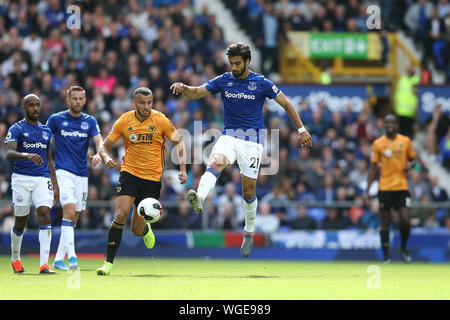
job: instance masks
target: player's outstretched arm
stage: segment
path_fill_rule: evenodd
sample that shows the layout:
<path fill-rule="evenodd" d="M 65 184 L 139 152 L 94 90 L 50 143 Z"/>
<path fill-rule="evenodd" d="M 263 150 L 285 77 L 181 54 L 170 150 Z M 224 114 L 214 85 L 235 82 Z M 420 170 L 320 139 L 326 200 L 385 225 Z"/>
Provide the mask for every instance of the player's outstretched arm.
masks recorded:
<path fill-rule="evenodd" d="M 108 153 L 108 152 L 113 145 L 115 143 L 107 138 L 106 138 L 99 150 L 99 154 L 104 156 L 102 158 L 105 163 L 105 166 L 109 169 L 111 169 L 118 165 L 116 163 L 113 159 L 112 159 Z"/>
<path fill-rule="evenodd" d="M 53 159 L 52 152 L 53 151 L 49 150 L 47 152 L 47 162 L 49 170 L 50 176 L 52 182 L 54 198 L 53 205 L 54 206 L 58 203 L 59 197 L 59 187 L 56 176 L 55 169 L 55 164 Z"/>
<path fill-rule="evenodd" d="M 37 166 L 41 166 L 43 164 L 43 160 L 41 156 L 37 154 L 32 153 L 18 152 L 17 149 L 17 142 L 13 141 L 8 141 L 7 144 L 7 150 L 6 154 L 8 160 L 12 160 L 14 161 L 18 160 L 27 159 L 31 161 L 37 165 Z"/>
<path fill-rule="evenodd" d="M 180 167 L 180 171 L 178 177 L 182 185 L 188 181 L 188 177 L 186 171 L 186 148 L 183 139 L 183 137 L 177 134 L 176 133 L 175 137 L 172 137 L 171 142 L 175 145 L 177 152 L 178 159 Z"/>
<path fill-rule="evenodd" d="M 279 92 L 281 93 L 274 99 L 280 106 L 284 108 L 292 122 L 294 123 L 299 133 L 299 142 L 301 146 L 312 146 L 312 140 L 310 135 L 306 129 L 301 119 L 293 105 L 289 99 L 285 96 L 283 92 Z"/>
<path fill-rule="evenodd" d="M 170 90 L 172 90 L 172 93 L 176 95 L 180 94 L 180 93 L 187 98 L 193 100 L 198 99 L 210 94 L 210 92 L 206 89 L 206 85 L 204 84 L 201 86 L 195 87 L 189 86 L 185 84 L 180 82 L 176 82 L 171 85 Z"/>

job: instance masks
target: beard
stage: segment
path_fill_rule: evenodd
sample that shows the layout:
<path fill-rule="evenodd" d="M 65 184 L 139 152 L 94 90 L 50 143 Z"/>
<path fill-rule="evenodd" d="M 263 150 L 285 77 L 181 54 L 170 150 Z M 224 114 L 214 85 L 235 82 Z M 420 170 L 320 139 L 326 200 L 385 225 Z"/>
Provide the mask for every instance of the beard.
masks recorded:
<path fill-rule="evenodd" d="M 81 113 L 83 108 L 83 104 L 82 106 L 78 106 L 76 105 L 74 106 L 70 106 L 70 110 L 75 113 Z"/>
<path fill-rule="evenodd" d="M 150 114 L 151 109 L 147 111 L 147 115 L 146 113 L 145 115 L 146 112 L 143 110 L 139 110 L 136 108 L 137 113 L 142 117 L 148 117 Z"/>
<path fill-rule="evenodd" d="M 234 77 L 238 78 L 244 74 L 245 70 L 245 68 L 244 68 L 241 70 L 233 71 L 232 73 Z"/>
<path fill-rule="evenodd" d="M 27 118 L 32 121 L 34 121 L 32 122 L 38 121 L 40 114 L 41 113 L 34 114 L 36 113 L 27 113 L 26 115 L 26 119 Z"/>

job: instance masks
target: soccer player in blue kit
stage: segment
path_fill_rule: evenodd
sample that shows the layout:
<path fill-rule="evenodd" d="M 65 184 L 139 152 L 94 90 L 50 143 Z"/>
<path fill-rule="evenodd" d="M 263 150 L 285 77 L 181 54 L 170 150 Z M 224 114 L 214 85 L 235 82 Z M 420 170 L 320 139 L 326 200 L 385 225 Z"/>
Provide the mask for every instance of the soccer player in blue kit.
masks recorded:
<path fill-rule="evenodd" d="M 59 244 L 54 263 L 52 268 L 62 270 L 76 270 L 78 266 L 74 241 L 74 231 L 80 212 L 86 209 L 88 186 L 88 162 L 87 153 L 90 137 L 94 141 L 97 152 L 101 149 L 103 142 L 97 120 L 93 117 L 82 112 L 86 101 L 85 90 L 79 86 L 71 86 L 67 91 L 66 100 L 69 109 L 49 116 L 47 125 L 53 133 L 56 175 L 60 189 L 60 201 L 63 208 L 63 217 L 61 225 L 61 232 Z M 91 157 L 92 165 L 96 166 L 102 162 L 103 157 L 98 152 L 95 156 Z M 69 264 L 68 269 L 64 262 L 66 252 L 68 257 Z"/>
<path fill-rule="evenodd" d="M 53 161 L 51 155 L 51 140 L 52 134 L 48 127 L 38 122 L 41 106 L 39 97 L 30 93 L 22 99 L 22 109 L 25 114 L 25 119 L 18 121 L 9 128 L 5 141 L 7 148 L 7 159 L 14 161 L 13 172 L 11 179 L 12 199 L 14 207 L 15 221 L 11 234 L 12 267 L 15 273 L 25 273 L 20 257 L 20 253 L 24 230 L 29 216 L 31 204 L 36 208 L 39 227 L 40 259 L 40 274 L 54 274 L 48 263 L 51 239 L 51 226 L 50 209 L 58 202 L 59 192 Z"/>
<path fill-rule="evenodd" d="M 244 235 L 241 247 L 241 254 L 244 258 L 249 256 L 253 248 L 253 240 L 254 224 L 257 208 L 257 202 L 255 191 L 263 148 L 264 132 L 263 106 L 266 98 L 273 99 L 284 109 L 297 128 L 299 134 L 298 139 L 301 146 L 312 146 L 311 138 L 294 107 L 284 94 L 269 80 L 262 75 L 249 70 L 249 66 L 251 59 L 251 51 L 248 45 L 239 42 L 230 45 L 226 51 L 232 71 L 223 74 L 198 87 L 192 87 L 180 82 L 173 83 L 170 88 L 174 94 L 181 94 L 189 99 L 198 99 L 210 94 L 216 94 L 220 92 L 224 106 L 224 130 L 212 149 L 209 164 L 199 183 L 198 190 L 189 190 L 186 198 L 197 213 L 202 213 L 204 200 L 208 194 L 214 187 L 218 177 L 225 168 L 237 161 L 240 168 L 244 201 L 245 217 Z"/>

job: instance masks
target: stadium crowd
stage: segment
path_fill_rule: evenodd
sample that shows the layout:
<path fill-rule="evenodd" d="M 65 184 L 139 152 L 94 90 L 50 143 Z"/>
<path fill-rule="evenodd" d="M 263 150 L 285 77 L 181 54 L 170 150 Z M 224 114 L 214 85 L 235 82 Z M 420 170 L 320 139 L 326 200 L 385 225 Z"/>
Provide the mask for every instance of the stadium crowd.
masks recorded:
<path fill-rule="evenodd" d="M 6 149 L 3 143 L 8 128 L 24 116 L 20 106 L 23 95 L 33 92 L 41 98 L 42 107 L 40 121 L 45 124 L 50 115 L 66 109 L 65 97 L 68 86 L 79 84 L 85 88 L 87 96 L 85 111 L 99 121 L 102 136 L 106 137 L 116 119 L 131 108 L 130 93 L 138 86 L 148 86 L 153 92 L 155 109 L 167 115 L 178 129 L 188 131 L 194 138 L 191 145 L 187 145 L 192 160 L 200 158 L 209 141 L 208 128 L 222 128 L 223 120 L 220 97 L 211 95 L 196 101 L 174 96 L 169 91 L 170 84 L 179 81 L 193 85 L 199 85 L 230 69 L 223 53 L 227 45 L 214 15 L 209 14 L 206 6 L 201 12 L 196 12 L 189 1 L 155 1 L 153 6 L 135 0 L 124 3 L 117 0 L 95 1 L 82 1 L 82 29 L 67 29 L 65 8 L 60 0 L 35 1 L 3 1 L 0 5 L 0 164 L 0 200 L 9 200 L 11 193 L 10 181 L 12 165 L 6 158 Z M 311 110 L 306 100 L 297 107 L 302 119 L 313 137 L 313 148 L 299 148 L 296 131 L 287 116 L 281 117 L 265 108 L 264 115 L 267 129 L 279 129 L 279 169 L 276 175 L 260 175 L 257 186 L 259 206 L 256 224 L 257 231 L 270 233 L 280 229 L 314 229 L 377 228 L 380 222 L 376 186 L 372 192 L 373 198 L 367 207 L 362 197 L 366 181 L 372 140 L 383 133 L 383 119 L 375 117 L 367 101 L 362 112 L 354 114 L 349 105 L 345 113 L 329 111 L 325 102 L 316 110 Z M 171 158 L 171 147 L 169 143 L 161 199 L 166 209 L 163 218 L 153 227 L 163 229 L 200 229 L 205 222 L 210 229 L 240 229 L 244 221 L 239 170 L 237 166 L 227 168 L 220 177 L 213 193 L 207 198 L 203 216 L 195 214 L 185 199 L 185 192 L 192 187 L 196 187 L 205 168 L 204 164 L 194 162 L 188 166 L 189 182 L 181 188 L 173 174 L 177 169 Z M 95 200 L 113 201 L 120 169 L 90 168 L 89 177 L 88 209 L 79 217 L 78 229 L 108 228 L 114 215 L 111 207 L 89 206 Z M 424 202 L 448 200 L 446 192 L 437 186 L 437 177 L 430 176 L 425 166 L 420 161 L 409 176 L 413 200 Z M 450 226 L 450 216 L 443 210 L 421 210 L 414 213 L 413 224 L 428 227 Z M 13 214 L 12 204 L 0 208 L 0 226 L 9 233 Z M 321 201 L 327 205 L 323 208 L 311 208 L 301 205 L 292 206 L 291 201 Z M 299 7 L 305 15 L 307 9 L 325 2 L 304 0 Z M 125 147 L 119 144 L 113 150 L 114 156 L 119 163 Z M 62 215 L 61 207 L 56 207 L 52 212 L 54 223 L 58 224 Z M 348 208 L 335 208 L 331 205 L 336 201 L 347 201 L 353 204 Z M 359 6 L 351 7 L 359 1 L 351 1 L 345 11 L 360 14 Z M 29 228 L 37 228 L 37 219 L 29 219 Z M 194 134 L 198 127 L 203 134 L 204 141 Z M 310 19 L 318 15 L 310 12 Z M 90 153 L 95 152 L 91 144 Z"/>
<path fill-rule="evenodd" d="M 395 1 L 387 0 L 372 1 L 352 0 L 284 0 L 276 1 L 254 0 L 223 0 L 232 11 L 236 19 L 244 30 L 249 34 L 256 45 L 261 51 L 263 58 L 261 62 L 261 69 L 264 74 L 278 71 L 278 54 L 279 38 L 286 38 L 287 31 L 346 32 L 368 32 L 367 21 L 367 9 L 370 4 L 376 4 L 381 8 L 380 12 L 383 27 L 381 33 L 382 41 L 384 48 L 383 61 L 386 61 L 387 47 L 384 32 L 402 30 L 413 38 L 417 49 L 423 52 L 422 65 L 427 68 L 429 63 L 433 63 L 436 69 L 445 74 L 446 82 L 450 84 L 450 65 L 448 57 L 450 56 L 450 0 L 399 0 Z M 270 59 L 270 63 L 265 62 Z"/>

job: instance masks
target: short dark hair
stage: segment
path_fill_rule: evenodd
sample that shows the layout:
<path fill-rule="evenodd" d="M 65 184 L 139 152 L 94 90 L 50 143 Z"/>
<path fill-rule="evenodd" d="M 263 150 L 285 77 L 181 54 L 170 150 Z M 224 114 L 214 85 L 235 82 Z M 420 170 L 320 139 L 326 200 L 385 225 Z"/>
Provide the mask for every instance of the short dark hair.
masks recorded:
<path fill-rule="evenodd" d="M 388 121 L 388 119 L 392 119 L 397 123 L 398 123 L 398 119 L 396 115 L 389 113 L 391 114 L 387 114 L 384 119 L 386 121 Z"/>
<path fill-rule="evenodd" d="M 85 90 L 80 86 L 72 86 L 67 90 L 66 95 L 67 99 L 68 98 L 72 97 L 71 96 L 72 91 L 79 91 L 84 93 L 85 96 Z"/>
<path fill-rule="evenodd" d="M 237 42 L 230 45 L 228 47 L 226 51 L 226 55 L 229 57 L 237 56 L 241 56 L 243 58 L 244 62 L 248 59 L 251 60 L 251 51 L 249 46 L 241 42 Z"/>
<path fill-rule="evenodd" d="M 148 88 L 144 87 L 138 87 L 140 88 L 136 88 L 133 93 L 133 100 L 137 94 L 141 94 L 145 96 L 152 95 L 152 91 Z"/>

